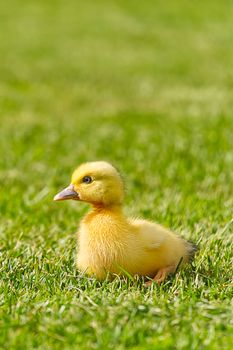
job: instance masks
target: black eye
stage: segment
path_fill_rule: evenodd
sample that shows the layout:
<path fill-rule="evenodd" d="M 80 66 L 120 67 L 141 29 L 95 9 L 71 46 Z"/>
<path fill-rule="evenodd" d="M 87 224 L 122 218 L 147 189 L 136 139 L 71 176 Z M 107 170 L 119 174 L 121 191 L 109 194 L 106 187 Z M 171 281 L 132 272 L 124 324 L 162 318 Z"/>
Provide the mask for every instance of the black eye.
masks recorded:
<path fill-rule="evenodd" d="M 92 182 L 92 178 L 89 176 L 84 176 L 83 181 L 84 183 L 88 184 Z"/>

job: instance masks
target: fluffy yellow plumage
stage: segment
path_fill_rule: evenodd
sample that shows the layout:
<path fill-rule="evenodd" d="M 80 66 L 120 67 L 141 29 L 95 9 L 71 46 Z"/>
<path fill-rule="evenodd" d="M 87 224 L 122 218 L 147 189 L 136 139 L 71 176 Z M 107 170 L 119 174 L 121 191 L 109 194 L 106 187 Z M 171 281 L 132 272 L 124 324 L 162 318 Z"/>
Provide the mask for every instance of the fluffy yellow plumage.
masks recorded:
<path fill-rule="evenodd" d="M 93 207 L 92 211 L 85 216 L 81 222 L 78 234 L 78 243 L 77 266 L 80 270 L 99 279 L 104 279 L 107 274 L 125 274 L 126 272 L 132 275 L 148 276 L 159 282 L 163 281 L 167 275 L 174 272 L 181 261 L 183 263 L 189 261 L 190 257 L 194 255 L 196 247 L 170 231 L 155 223 L 145 220 L 127 218 L 122 211 L 122 207 L 124 196 L 124 188 L 122 178 L 116 169 L 109 163 L 103 161 L 84 163 L 76 169 L 72 175 L 71 184 L 67 188 L 56 195 L 53 200 L 58 200 L 73 199 L 90 203 Z"/>

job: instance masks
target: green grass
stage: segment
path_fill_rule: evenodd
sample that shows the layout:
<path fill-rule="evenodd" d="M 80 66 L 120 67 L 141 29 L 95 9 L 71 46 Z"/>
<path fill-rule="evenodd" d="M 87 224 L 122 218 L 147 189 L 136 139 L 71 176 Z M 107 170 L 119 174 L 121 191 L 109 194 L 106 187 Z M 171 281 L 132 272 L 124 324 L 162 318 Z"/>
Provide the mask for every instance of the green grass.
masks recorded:
<path fill-rule="evenodd" d="M 112 349 L 154 350 L 173 349 L 231 349 L 233 345 L 231 275 L 232 271 L 233 143 L 233 74 L 233 8 L 232 1 L 120 1 L 49 1 L 9 0 L 0 4 L 0 98 L 0 295 L 0 348 L 29 350 Z M 108 159 L 121 170 L 127 183 L 125 213 L 155 220 L 199 244 L 200 252 L 195 261 L 162 285 L 145 288 L 142 281 L 118 280 L 102 283 L 78 274 L 75 267 L 76 232 L 78 223 L 89 207 L 76 202 L 56 203 L 52 201 L 54 194 L 68 183 L 72 171 L 81 161 Z"/>

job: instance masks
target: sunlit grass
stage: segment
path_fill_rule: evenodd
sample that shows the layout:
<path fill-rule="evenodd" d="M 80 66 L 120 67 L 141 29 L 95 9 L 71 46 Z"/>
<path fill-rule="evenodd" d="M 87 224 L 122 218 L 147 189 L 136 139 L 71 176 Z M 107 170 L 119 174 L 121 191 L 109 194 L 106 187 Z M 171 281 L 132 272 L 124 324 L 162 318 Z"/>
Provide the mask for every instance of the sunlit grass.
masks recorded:
<path fill-rule="evenodd" d="M 201 4 L 183 1 L 166 4 L 162 1 L 149 2 L 121 1 L 86 1 L 79 4 L 75 1 L 11 1 L 1 3 L 0 60 L 0 94 L 1 98 L 0 121 L 0 273 L 0 347 L 4 349 L 84 349 L 159 349 L 231 349 L 233 345 L 231 318 L 232 285 L 231 281 L 233 182 L 233 126 L 232 107 L 233 7 L 230 1 L 206 1 Z M 75 202 L 55 203 L 51 200 L 56 192 L 68 184 L 74 167 L 83 161 L 106 159 L 117 166 L 122 173 L 127 187 L 125 214 L 139 216 L 157 221 L 199 244 L 201 250 L 194 262 L 162 285 L 145 288 L 142 279 L 99 282 L 79 274 L 75 267 L 76 233 L 79 221 L 88 209 L 87 205 Z"/>

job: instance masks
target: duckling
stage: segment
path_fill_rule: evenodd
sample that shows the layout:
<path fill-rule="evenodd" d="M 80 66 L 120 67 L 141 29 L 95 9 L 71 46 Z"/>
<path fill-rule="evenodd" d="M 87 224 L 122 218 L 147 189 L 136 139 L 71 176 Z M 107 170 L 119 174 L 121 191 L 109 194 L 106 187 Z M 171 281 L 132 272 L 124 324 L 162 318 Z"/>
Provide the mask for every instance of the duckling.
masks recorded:
<path fill-rule="evenodd" d="M 154 280 L 160 284 L 170 274 L 174 273 L 179 265 L 186 263 L 194 256 L 196 250 L 196 246 L 180 237 L 158 224 L 144 219 L 128 218 L 124 215 L 122 208 L 124 197 L 124 186 L 122 178 L 119 172 L 110 163 L 103 161 L 97 161 L 81 164 L 74 172 L 72 176 L 70 185 L 54 197 L 55 201 L 67 200 L 70 199 L 88 203 L 92 205 L 92 210 L 82 219 L 78 233 L 78 243 L 77 266 L 79 270 L 91 276 L 95 276 L 97 279 L 102 280 L 109 276 L 130 274 L 132 276 L 136 275 L 149 277 L 148 285 Z"/>

